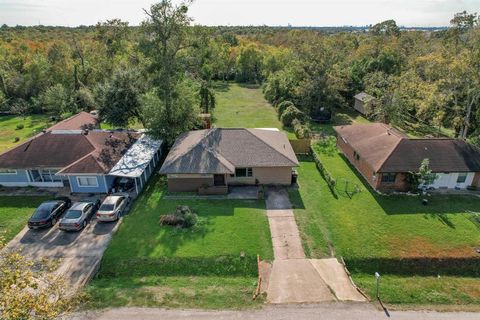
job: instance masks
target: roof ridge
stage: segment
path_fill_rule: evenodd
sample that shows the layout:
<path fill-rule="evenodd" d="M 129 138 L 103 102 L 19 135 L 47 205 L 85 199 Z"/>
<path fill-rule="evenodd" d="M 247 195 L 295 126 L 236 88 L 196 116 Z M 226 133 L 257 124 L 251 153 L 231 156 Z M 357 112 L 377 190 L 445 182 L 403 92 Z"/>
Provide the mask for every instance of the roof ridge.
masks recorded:
<path fill-rule="evenodd" d="M 85 113 L 87 113 L 83 110 L 78 113 L 74 115 L 60 121 L 54 124 L 45 130 L 50 130 L 52 128 L 57 125 L 65 122 L 75 118 L 79 116 L 80 114 Z"/>
<path fill-rule="evenodd" d="M 379 172 L 383 167 L 387 161 L 393 154 L 396 149 L 397 149 L 401 142 L 405 141 L 409 141 L 411 139 L 407 138 L 401 137 L 400 138 L 398 141 L 387 156 L 383 159 L 379 168 L 375 170 L 377 171 L 375 172 Z"/>
<path fill-rule="evenodd" d="M 280 152 L 262 139 L 253 133 L 251 128 L 244 128 L 243 130 L 247 131 L 248 132 L 258 140 L 260 141 L 271 149 L 273 150 L 289 161 L 297 165 L 296 162 L 291 159 L 284 154 Z M 279 131 L 277 132 L 284 134 L 283 132 Z M 257 129 L 260 130 L 262 129 Z M 288 141 L 288 138 L 287 139 Z M 285 148 L 285 145 L 284 146 Z"/>

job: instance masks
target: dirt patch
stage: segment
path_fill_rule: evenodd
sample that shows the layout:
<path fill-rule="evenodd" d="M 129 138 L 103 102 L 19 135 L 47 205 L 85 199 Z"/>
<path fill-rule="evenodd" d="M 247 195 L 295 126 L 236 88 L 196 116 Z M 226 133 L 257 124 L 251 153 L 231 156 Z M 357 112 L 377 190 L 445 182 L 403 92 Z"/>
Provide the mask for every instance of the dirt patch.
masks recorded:
<path fill-rule="evenodd" d="M 425 238 L 416 236 L 418 237 L 406 238 L 391 237 L 388 241 L 391 248 L 390 252 L 395 252 L 395 256 L 402 258 L 421 258 L 425 257 L 438 258 L 459 258 L 478 257 L 478 255 L 475 251 L 475 247 L 463 246 L 465 247 L 441 247 Z"/>

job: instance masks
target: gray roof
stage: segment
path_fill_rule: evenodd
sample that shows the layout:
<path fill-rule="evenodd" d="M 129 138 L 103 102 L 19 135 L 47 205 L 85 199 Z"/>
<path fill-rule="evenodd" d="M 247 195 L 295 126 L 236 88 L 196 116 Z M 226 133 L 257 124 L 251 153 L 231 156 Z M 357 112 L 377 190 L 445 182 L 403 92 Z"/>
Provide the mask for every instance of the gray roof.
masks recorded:
<path fill-rule="evenodd" d="M 370 95 L 365 92 L 362 92 L 358 93 L 358 94 L 354 96 L 354 98 L 363 102 L 367 101 L 368 100 L 374 99 L 374 97 Z"/>
<path fill-rule="evenodd" d="M 234 173 L 236 167 L 287 167 L 298 166 L 298 161 L 285 133 L 276 130 L 231 128 L 216 128 L 212 129 L 192 131 L 182 134 L 176 141 L 169 153 L 160 171 L 161 174 L 190 173 L 211 174 Z"/>

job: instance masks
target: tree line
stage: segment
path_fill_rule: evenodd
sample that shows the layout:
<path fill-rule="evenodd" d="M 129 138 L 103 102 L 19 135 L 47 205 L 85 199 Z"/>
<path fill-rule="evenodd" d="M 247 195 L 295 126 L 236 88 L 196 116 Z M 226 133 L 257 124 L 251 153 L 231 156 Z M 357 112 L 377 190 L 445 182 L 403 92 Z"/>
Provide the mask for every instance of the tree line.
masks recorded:
<path fill-rule="evenodd" d="M 197 114 L 203 112 L 212 112 L 216 103 L 214 86 L 216 81 L 235 81 L 262 85 L 265 96 L 275 107 L 287 101 L 291 112 L 302 113 L 296 118 L 315 119 L 325 113 L 331 114 L 351 106 L 355 94 L 364 91 L 374 97 L 367 105 L 368 117 L 423 134 L 443 134 L 442 127 L 452 135 L 477 142 L 480 134 L 480 28 L 477 14 L 462 12 L 453 16 L 449 28 L 437 30 L 407 31 L 400 29 L 393 20 L 387 20 L 362 30 L 327 32 L 321 29 L 257 27 L 206 27 L 193 25 L 188 13 L 189 2 L 176 5 L 164 0 L 145 10 L 145 19 L 140 27 L 130 27 L 128 23 L 115 18 L 94 26 L 74 28 L 57 28 L 41 27 L 29 28 L 4 26 L 0 28 L 0 111 L 18 114 L 45 113 L 63 117 L 81 110 L 99 109 L 103 119 L 114 126 L 123 127 L 135 122 L 140 123 L 155 135 L 172 141 L 180 132 L 201 126 Z"/>

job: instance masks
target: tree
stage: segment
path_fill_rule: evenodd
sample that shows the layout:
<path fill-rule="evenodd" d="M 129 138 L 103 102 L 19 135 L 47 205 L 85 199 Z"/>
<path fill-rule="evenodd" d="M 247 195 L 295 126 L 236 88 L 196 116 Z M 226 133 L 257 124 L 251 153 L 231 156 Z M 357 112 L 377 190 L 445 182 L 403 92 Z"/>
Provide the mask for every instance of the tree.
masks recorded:
<path fill-rule="evenodd" d="M 186 97 L 182 97 L 184 77 L 184 67 L 178 53 L 190 46 L 188 42 L 187 28 L 192 20 L 187 14 L 189 2 L 183 2 L 177 6 L 172 4 L 171 0 L 163 0 L 151 6 L 150 10 L 144 10 L 148 18 L 142 25 L 145 35 L 141 47 L 146 56 L 150 58 L 150 70 L 156 90 L 153 91 L 159 96 L 154 103 L 149 99 L 149 107 L 157 106 L 159 116 L 152 118 L 160 122 L 147 121 L 148 129 L 166 139 L 168 143 L 172 143 L 174 138 L 169 132 L 178 132 L 180 128 L 186 128 L 196 114 L 184 114 L 187 118 L 177 118 L 176 115 L 181 114 L 184 110 L 188 109 L 185 103 L 193 102 Z"/>
<path fill-rule="evenodd" d="M 54 274 L 56 267 L 56 263 L 50 260 L 45 259 L 38 261 L 34 261 L 25 257 L 18 251 L 2 250 L 4 241 L 0 238 L 0 312 L 1 318 L 6 320 L 29 319 L 53 319 L 65 312 L 72 309 L 76 303 L 75 298 L 68 298 L 68 293 L 66 284 L 63 278 Z"/>
<path fill-rule="evenodd" d="M 216 104 L 215 92 L 211 86 L 208 81 L 201 81 L 199 92 L 200 102 L 200 106 L 201 110 L 205 113 L 209 113 L 215 108 Z"/>
<path fill-rule="evenodd" d="M 46 110 L 46 111 L 59 116 L 65 113 L 74 112 L 74 108 L 71 97 L 68 91 L 61 84 L 57 84 L 50 87 L 44 92 L 39 96 L 38 102 L 42 109 Z"/>
<path fill-rule="evenodd" d="M 256 45 L 252 44 L 248 44 L 247 46 L 242 46 L 236 61 L 236 80 L 240 82 L 258 83 L 261 79 L 262 53 Z"/>
<path fill-rule="evenodd" d="M 105 22 L 98 22 L 96 26 L 96 39 L 105 45 L 107 49 L 107 53 L 108 57 L 112 58 L 125 47 L 125 41 L 129 35 L 128 22 L 125 22 L 119 19 L 112 19 Z"/>
<path fill-rule="evenodd" d="M 100 116 L 103 120 L 112 125 L 122 127 L 127 127 L 132 121 L 137 120 L 145 126 L 145 122 L 140 100 L 143 92 L 142 83 L 139 72 L 133 69 L 122 70 L 118 68 L 114 73 L 112 79 L 100 87 L 99 100 L 99 108 Z"/>
<path fill-rule="evenodd" d="M 370 32 L 375 35 L 397 36 L 401 35 L 400 34 L 400 30 L 395 21 L 396 20 L 387 20 L 376 24 L 371 28 Z"/>
<path fill-rule="evenodd" d="M 434 173 L 432 173 L 432 171 L 429 166 L 429 159 L 427 158 L 422 160 L 421 164 L 417 173 L 416 173 L 418 177 L 418 181 L 420 185 L 425 186 L 431 185 L 435 180 L 438 176 Z"/>

